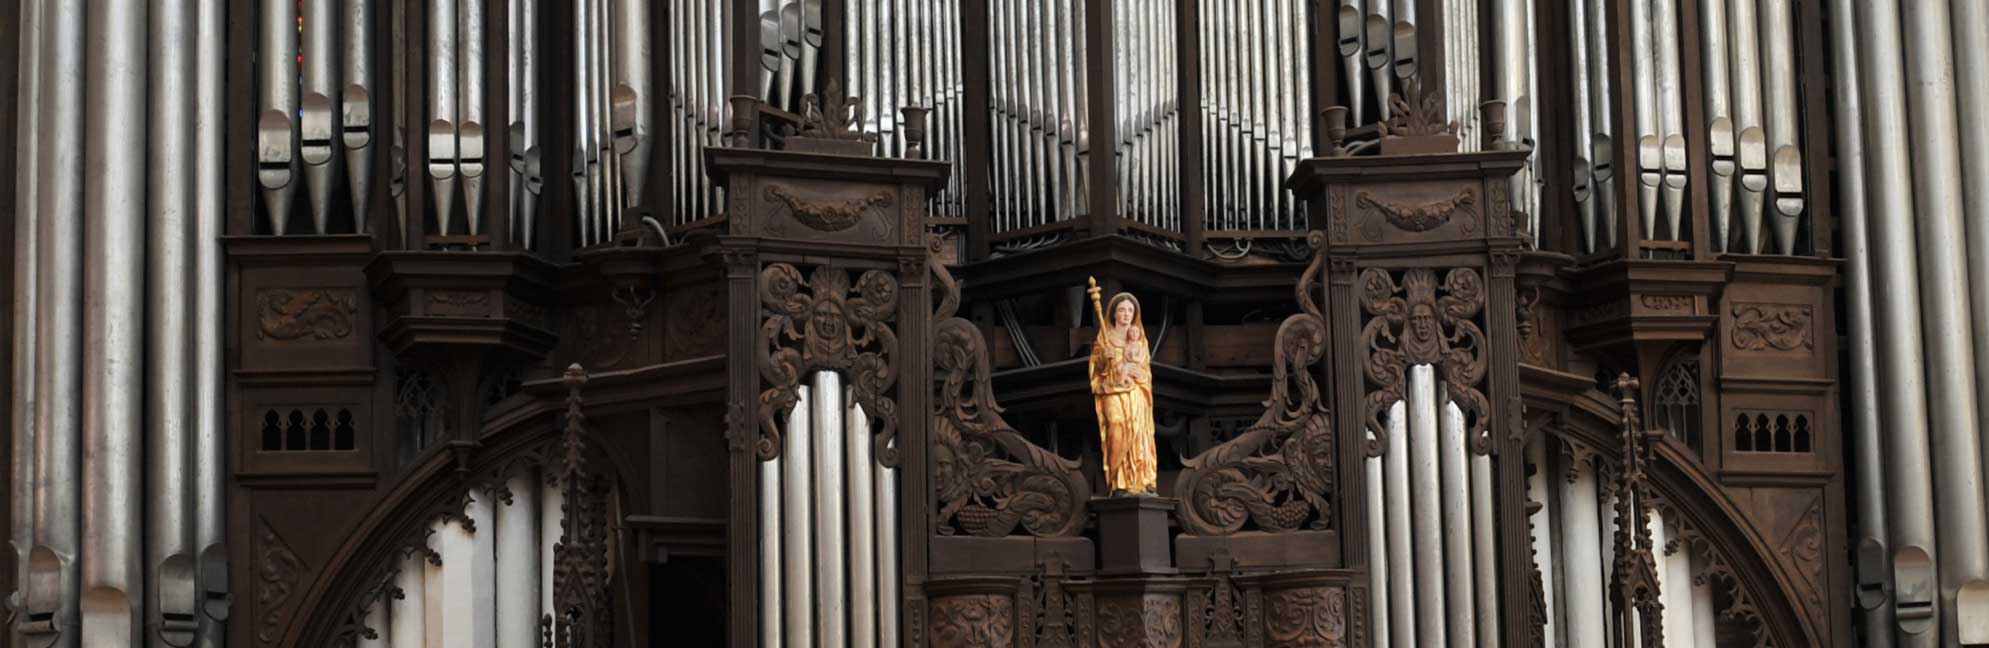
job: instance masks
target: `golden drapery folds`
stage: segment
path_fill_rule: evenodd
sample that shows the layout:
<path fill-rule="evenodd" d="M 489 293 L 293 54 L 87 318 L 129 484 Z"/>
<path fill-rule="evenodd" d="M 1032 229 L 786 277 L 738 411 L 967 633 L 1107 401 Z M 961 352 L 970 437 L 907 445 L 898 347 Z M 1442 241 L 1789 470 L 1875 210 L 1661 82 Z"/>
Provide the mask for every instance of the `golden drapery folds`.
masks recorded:
<path fill-rule="evenodd" d="M 1094 278 L 1090 283 L 1089 293 L 1099 322 L 1099 330 L 1090 358 L 1090 380 L 1099 422 L 1105 479 L 1113 494 L 1152 494 L 1156 486 L 1155 432 L 1152 399 L 1151 355 L 1137 299 L 1126 291 L 1113 295 L 1108 309 L 1100 304 L 1100 290 Z"/>

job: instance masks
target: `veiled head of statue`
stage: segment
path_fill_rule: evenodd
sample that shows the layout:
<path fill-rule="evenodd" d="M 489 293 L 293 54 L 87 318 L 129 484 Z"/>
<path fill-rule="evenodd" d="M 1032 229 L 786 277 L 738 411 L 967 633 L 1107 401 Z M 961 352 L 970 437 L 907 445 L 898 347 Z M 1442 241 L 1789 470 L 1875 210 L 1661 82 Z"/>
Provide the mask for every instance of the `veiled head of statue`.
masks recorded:
<path fill-rule="evenodd" d="M 1144 333 L 1140 309 L 1137 299 L 1130 292 L 1122 292 L 1113 296 L 1109 303 L 1107 310 L 1112 319 L 1112 327 L 1117 328 L 1123 328 L 1129 325 L 1143 337 Z"/>

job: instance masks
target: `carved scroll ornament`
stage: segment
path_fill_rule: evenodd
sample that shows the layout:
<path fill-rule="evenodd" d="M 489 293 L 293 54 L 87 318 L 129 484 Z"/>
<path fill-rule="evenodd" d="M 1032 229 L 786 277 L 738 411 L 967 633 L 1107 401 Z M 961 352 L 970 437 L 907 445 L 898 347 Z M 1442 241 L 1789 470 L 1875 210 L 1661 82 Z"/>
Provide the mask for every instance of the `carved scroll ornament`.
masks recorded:
<path fill-rule="evenodd" d="M 1737 350 L 1760 351 L 1788 351 L 1811 348 L 1813 344 L 1811 333 L 1813 307 L 1805 304 L 1741 303 L 1732 305 L 1733 323 L 1730 338 L 1732 346 Z"/>
<path fill-rule="evenodd" d="M 1098 636 L 1100 648 L 1172 648 L 1182 645 L 1181 602 L 1179 596 L 1168 594 L 1144 594 L 1139 596 L 1102 598 L 1098 611 Z"/>
<path fill-rule="evenodd" d="M 1012 597 L 1004 594 L 975 594 L 935 598 L 932 603 L 932 645 L 936 648 L 1004 648 L 1014 645 L 1014 602 Z"/>
<path fill-rule="evenodd" d="M 1272 591 L 1266 595 L 1267 613 L 1265 617 L 1268 645 L 1313 648 L 1343 648 L 1347 646 L 1346 592 L 1341 588 L 1307 587 Z"/>
<path fill-rule="evenodd" d="M 1409 232 L 1421 232 L 1431 230 L 1448 223 L 1459 210 L 1475 202 L 1475 191 L 1468 187 L 1449 197 L 1416 203 L 1401 203 L 1382 198 L 1366 191 L 1357 192 L 1355 199 L 1356 204 L 1363 208 L 1374 209 L 1383 215 L 1392 225 Z M 1467 219 L 1464 229 L 1467 234 L 1472 229 Z"/>
<path fill-rule="evenodd" d="M 797 221 L 810 228 L 824 232 L 837 232 L 855 226 L 872 207 L 889 207 L 893 202 L 893 193 L 884 189 L 877 189 L 857 196 L 841 195 L 810 191 L 778 184 L 768 184 L 763 191 L 768 203 L 785 206 Z"/>
<path fill-rule="evenodd" d="M 1335 478 L 1335 445 L 1330 416 L 1311 368 L 1323 358 L 1329 339 L 1326 320 L 1312 297 L 1325 259 L 1323 234 L 1314 231 L 1311 238 L 1315 256 L 1297 283 L 1296 296 L 1303 312 L 1288 317 L 1276 333 L 1271 393 L 1264 414 L 1243 433 L 1184 462 L 1173 491 L 1184 501 L 1178 513 L 1184 532 L 1200 535 L 1227 535 L 1244 529 L 1247 523 L 1268 532 L 1292 532 L 1308 524 L 1317 529 L 1332 528 L 1330 490 Z"/>
<path fill-rule="evenodd" d="M 355 292 L 350 289 L 325 288 L 269 289 L 257 291 L 256 306 L 259 339 L 286 341 L 308 338 L 324 340 L 348 337 L 353 331 L 353 316 L 357 312 Z"/>
<path fill-rule="evenodd" d="M 929 264 L 941 293 L 941 303 L 934 315 L 932 345 L 935 379 L 939 383 L 932 428 L 933 479 L 940 507 L 935 523 L 939 533 L 994 537 L 1010 535 L 1018 528 L 1037 537 L 1070 537 L 1082 532 L 1090 488 L 1077 463 L 1030 442 L 1003 419 L 993 393 L 988 349 L 977 326 L 956 315 L 961 290 L 941 262 Z"/>
<path fill-rule="evenodd" d="M 299 585 L 306 569 L 301 560 L 276 533 L 267 520 L 259 518 L 259 535 L 257 545 L 257 609 L 261 612 L 256 633 L 258 640 L 265 644 L 273 643 L 282 629 L 282 620 L 286 607 Z"/>
<path fill-rule="evenodd" d="M 1490 419 L 1489 401 L 1480 388 L 1487 371 L 1487 337 L 1474 319 L 1483 308 L 1486 296 L 1484 281 L 1476 269 L 1458 267 L 1447 272 L 1439 285 L 1435 270 L 1418 268 L 1403 271 L 1400 283 L 1387 271 L 1369 268 L 1361 273 L 1360 299 L 1364 312 L 1369 318 L 1362 332 L 1362 345 L 1368 350 L 1363 369 L 1370 387 L 1365 403 L 1367 424 L 1371 435 L 1366 449 L 1368 456 L 1379 456 L 1386 445 L 1387 428 L 1382 418 L 1390 405 L 1405 398 L 1407 369 L 1414 365 L 1434 365 L 1450 397 L 1467 416 L 1469 436 L 1475 452 L 1484 453 L 1492 449 L 1487 427 Z"/>
<path fill-rule="evenodd" d="M 783 419 L 799 400 L 798 388 L 803 375 L 820 369 L 845 371 L 854 399 L 873 422 L 875 452 L 880 464 L 896 466 L 896 449 L 891 444 L 897 429 L 896 401 L 888 395 L 898 376 L 894 358 L 898 340 L 889 323 L 894 320 L 899 298 L 899 281 L 886 271 L 872 270 L 863 272 L 852 287 L 848 271 L 831 264 L 814 268 L 805 282 L 800 270 L 787 263 L 769 264 L 761 273 L 760 295 L 766 317 L 759 332 L 763 343 L 758 363 L 764 381 L 772 385 L 759 396 L 759 414 L 762 432 L 755 451 L 763 461 L 779 456 L 782 436 L 776 421 Z"/>

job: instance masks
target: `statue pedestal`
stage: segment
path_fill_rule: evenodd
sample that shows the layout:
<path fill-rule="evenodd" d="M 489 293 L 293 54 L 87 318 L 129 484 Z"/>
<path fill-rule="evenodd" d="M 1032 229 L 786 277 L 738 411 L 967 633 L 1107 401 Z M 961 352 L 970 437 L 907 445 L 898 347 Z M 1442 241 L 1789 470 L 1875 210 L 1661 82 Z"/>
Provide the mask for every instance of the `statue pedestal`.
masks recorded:
<path fill-rule="evenodd" d="M 1169 519 L 1178 506 L 1178 499 L 1157 497 L 1121 496 L 1091 499 L 1090 508 L 1098 517 L 1100 559 L 1098 572 L 1103 576 L 1138 575 L 1169 575 L 1179 573 L 1173 566 L 1170 553 Z"/>

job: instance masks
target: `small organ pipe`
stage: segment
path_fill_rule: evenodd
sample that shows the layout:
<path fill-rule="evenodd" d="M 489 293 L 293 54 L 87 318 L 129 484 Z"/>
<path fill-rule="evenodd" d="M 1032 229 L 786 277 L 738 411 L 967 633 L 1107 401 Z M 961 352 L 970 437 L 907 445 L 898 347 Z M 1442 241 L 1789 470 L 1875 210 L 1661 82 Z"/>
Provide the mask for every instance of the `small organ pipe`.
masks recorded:
<path fill-rule="evenodd" d="M 429 174 L 433 181 L 432 190 L 436 219 L 435 233 L 446 237 L 450 234 L 457 172 L 458 145 L 457 50 L 457 3 L 449 0 L 430 2 L 428 54 L 429 58 L 428 83 L 429 109 L 428 138 Z"/>
<path fill-rule="evenodd" d="M 1728 41 L 1730 48 L 1732 106 L 1739 170 L 1742 253 L 1755 254 L 1762 250 L 1761 228 L 1768 185 L 1768 153 L 1763 121 L 1760 33 L 1757 17 L 1758 3 L 1729 0 Z"/>
<path fill-rule="evenodd" d="M 1391 63 L 1392 31 L 1393 23 L 1389 14 L 1390 9 L 1388 0 L 1367 0 L 1369 12 L 1364 22 L 1365 32 L 1364 37 L 1365 57 L 1372 81 L 1371 90 L 1376 100 L 1378 120 L 1387 120 L 1390 114 L 1388 99 L 1393 92 Z"/>
<path fill-rule="evenodd" d="M 1943 635 L 1953 636 L 1958 621 L 1957 590 L 1989 578 L 1989 503 L 1985 503 L 1981 431 L 1976 391 L 1970 297 L 1965 281 L 1968 267 L 1961 182 L 1952 42 L 1947 1 L 1907 0 L 1901 3 L 1905 22 L 1907 66 L 1906 75 L 1916 204 L 1914 221 L 1918 237 L 1923 324 L 1927 347 L 1922 359 L 1928 382 L 1935 490 Z"/>
<path fill-rule="evenodd" d="M 875 591 L 878 598 L 878 646 L 899 645 L 899 625 L 901 601 L 899 590 L 898 548 L 900 528 L 898 515 L 899 495 L 896 469 L 884 467 L 881 463 L 873 463 L 870 468 L 875 474 L 877 500 L 875 504 L 877 528 L 875 535 L 877 542 L 877 582 Z"/>
<path fill-rule="evenodd" d="M 257 135 L 258 181 L 263 190 L 262 197 L 270 232 L 279 236 L 286 233 L 290 203 L 297 191 L 293 184 L 298 169 L 297 156 L 298 73 L 297 68 L 297 3 L 293 0 L 262 0 L 259 14 L 262 18 L 258 53 L 260 99 Z"/>
<path fill-rule="evenodd" d="M 1775 251 L 1782 254 L 1795 254 L 1799 220 L 1804 207 L 1801 153 L 1799 143 L 1801 133 L 1797 102 L 1795 60 L 1797 53 L 1793 39 L 1793 18 L 1790 0 L 1762 0 L 1760 22 L 1765 75 L 1767 131 L 1775 209 L 1772 227 L 1776 245 Z M 1975 3 L 1961 2 L 1955 6 Z"/>
<path fill-rule="evenodd" d="M 798 388 L 798 398 L 784 438 L 781 487 L 781 518 L 797 522 L 782 525 L 782 545 L 785 646 L 814 646 L 816 609 L 814 581 L 815 569 L 811 532 L 816 528 L 808 521 L 813 520 L 815 476 L 811 456 L 815 427 L 812 423 L 814 389 L 805 385 Z"/>
<path fill-rule="evenodd" d="M 1388 419 L 1387 447 L 1383 457 L 1384 465 L 1388 546 L 1388 554 L 1396 559 L 1389 562 L 1389 580 L 1400 587 L 1390 588 L 1389 608 L 1391 631 L 1396 645 L 1417 647 L 1418 611 L 1414 588 L 1417 583 L 1413 568 L 1409 465 L 1409 417 L 1406 403 L 1399 401 L 1391 406 Z"/>
<path fill-rule="evenodd" d="M 371 70 L 373 20 L 372 3 L 365 0 L 349 0 L 343 4 L 345 12 L 342 79 L 345 85 L 340 99 L 342 144 L 346 153 L 347 177 L 353 226 L 355 233 L 367 233 L 372 162 L 372 108 L 375 92 Z"/>
<path fill-rule="evenodd" d="M 1472 538 L 1477 636 L 1482 648 L 1497 648 L 1500 644 L 1497 584 L 1498 565 L 1496 551 L 1491 458 L 1487 455 L 1474 453 L 1470 458 L 1472 519 Z"/>
<path fill-rule="evenodd" d="M 303 47 L 300 57 L 303 64 L 300 127 L 300 156 L 302 160 L 313 234 L 326 234 L 333 186 L 334 170 L 332 163 L 341 129 L 335 103 L 339 93 L 338 64 L 343 52 L 337 43 L 336 0 L 302 0 L 303 18 L 301 26 Z"/>
<path fill-rule="evenodd" d="M 1475 574 L 1472 550 L 1469 544 L 1474 540 L 1470 507 L 1473 486 L 1467 460 L 1467 448 L 1464 415 L 1454 402 L 1445 402 L 1441 409 L 1440 457 L 1444 590 L 1449 599 L 1446 605 L 1446 627 L 1450 645 L 1460 648 L 1476 648 L 1478 644 L 1475 611 L 1476 594 L 1473 581 Z"/>
<path fill-rule="evenodd" d="M 1711 158 L 1709 175 L 1711 202 L 1709 217 L 1713 250 L 1724 251 L 1728 245 L 1736 167 L 1734 129 L 1729 97 L 1729 76 L 1727 18 L 1729 0 L 1705 0 L 1700 7 L 1700 36 L 1702 44 L 1702 94 L 1708 131 L 1708 147 Z"/>
<path fill-rule="evenodd" d="M 781 491 L 782 457 L 759 462 L 759 566 L 761 603 L 759 608 L 761 645 L 770 648 L 782 646 L 783 635 L 782 546 Z M 797 425 L 794 418 L 805 413 L 798 412 L 789 415 L 789 429 Z"/>

